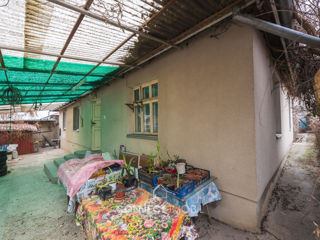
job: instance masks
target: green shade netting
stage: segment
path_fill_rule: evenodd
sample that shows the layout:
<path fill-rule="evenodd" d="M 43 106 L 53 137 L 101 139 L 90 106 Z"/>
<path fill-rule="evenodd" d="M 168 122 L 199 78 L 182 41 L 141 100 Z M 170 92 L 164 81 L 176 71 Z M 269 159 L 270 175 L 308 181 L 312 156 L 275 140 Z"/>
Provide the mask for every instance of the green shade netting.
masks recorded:
<path fill-rule="evenodd" d="M 55 63 L 55 61 L 19 57 L 3 55 L 3 57 L 9 82 L 13 86 L 19 89 L 23 98 L 22 103 L 49 102 L 58 102 L 69 101 L 78 97 L 86 92 L 91 90 L 96 87 L 98 83 L 102 80 L 105 75 L 109 74 L 118 69 L 118 67 L 106 66 L 98 66 L 88 77 L 84 76 L 96 65 L 64 62 L 59 62 L 54 74 L 50 73 Z M 3 92 L 8 86 L 8 85 L 4 70 L 0 70 L 0 96 L 1 98 Z M 74 91 L 69 91 L 85 78 L 86 82 Z M 4 104 L 0 98 L 0 105 Z M 44 88 L 46 89 L 42 92 Z"/>
<path fill-rule="evenodd" d="M 56 61 L 48 60 L 36 59 L 20 57 L 13 56 L 3 55 L 3 57 L 6 68 L 10 69 L 18 69 L 38 71 L 50 72 L 52 69 Z M 84 64 L 64 62 L 60 61 L 55 71 L 55 72 L 60 73 L 66 73 L 73 74 L 75 73 L 84 75 L 90 71 L 94 66 L 90 64 Z M 90 74 L 93 76 L 103 76 L 119 68 L 117 67 L 103 66 L 99 66 Z"/>

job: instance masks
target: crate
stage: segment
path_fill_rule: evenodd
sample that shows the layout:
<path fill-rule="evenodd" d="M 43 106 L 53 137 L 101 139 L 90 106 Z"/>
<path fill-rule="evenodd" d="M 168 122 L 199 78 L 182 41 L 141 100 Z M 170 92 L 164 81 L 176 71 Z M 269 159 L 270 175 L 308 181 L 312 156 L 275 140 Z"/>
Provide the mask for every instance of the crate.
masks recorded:
<path fill-rule="evenodd" d="M 179 188 L 178 188 L 174 191 L 167 188 L 166 189 L 169 193 L 181 199 L 194 190 L 194 182 L 192 179 L 191 181 L 185 184 Z"/>
<path fill-rule="evenodd" d="M 138 176 L 140 181 L 144 182 L 152 186 L 152 187 L 156 187 L 158 183 L 157 180 L 159 176 L 160 178 L 163 174 L 161 170 L 159 173 L 145 174 L 145 169 L 144 171 L 141 167 L 138 171 Z"/>
<path fill-rule="evenodd" d="M 197 168 L 193 168 L 189 170 L 198 170 L 205 171 L 207 173 L 206 176 L 205 176 L 199 181 L 194 181 L 194 187 L 196 187 L 209 180 L 210 178 L 210 171 L 205 169 Z M 188 173 L 188 172 L 189 171 L 185 172 Z"/>

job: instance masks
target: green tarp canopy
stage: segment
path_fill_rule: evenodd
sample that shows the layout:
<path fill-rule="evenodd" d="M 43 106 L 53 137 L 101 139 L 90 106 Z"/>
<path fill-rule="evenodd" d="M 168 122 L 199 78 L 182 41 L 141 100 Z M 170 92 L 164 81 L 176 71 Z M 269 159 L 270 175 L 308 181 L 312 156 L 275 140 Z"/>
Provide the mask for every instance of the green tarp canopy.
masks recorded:
<path fill-rule="evenodd" d="M 118 67 L 106 66 L 99 66 L 88 76 L 85 75 L 96 65 L 66 62 L 60 61 L 53 74 L 51 73 L 56 61 L 3 55 L 3 59 L 5 64 L 5 70 L 1 69 L 0 72 L 0 94 L 11 85 L 19 89 L 22 96 L 22 104 L 33 103 L 56 102 L 61 102 L 70 101 L 93 89 L 93 88 L 98 87 L 104 76 L 118 69 Z M 78 83 L 84 83 L 79 86 L 75 90 L 75 87 Z M 5 104 L 0 98 L 0 106 Z"/>

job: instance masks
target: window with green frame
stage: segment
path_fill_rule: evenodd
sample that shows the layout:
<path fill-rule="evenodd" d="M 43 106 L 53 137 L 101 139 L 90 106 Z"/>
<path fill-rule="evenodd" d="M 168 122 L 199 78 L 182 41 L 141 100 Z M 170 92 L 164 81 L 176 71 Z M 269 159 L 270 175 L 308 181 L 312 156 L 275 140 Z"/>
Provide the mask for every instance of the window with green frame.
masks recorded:
<path fill-rule="evenodd" d="M 158 134 L 158 82 L 154 81 L 149 83 L 143 84 L 133 89 L 134 107 L 134 132 L 138 134 Z"/>

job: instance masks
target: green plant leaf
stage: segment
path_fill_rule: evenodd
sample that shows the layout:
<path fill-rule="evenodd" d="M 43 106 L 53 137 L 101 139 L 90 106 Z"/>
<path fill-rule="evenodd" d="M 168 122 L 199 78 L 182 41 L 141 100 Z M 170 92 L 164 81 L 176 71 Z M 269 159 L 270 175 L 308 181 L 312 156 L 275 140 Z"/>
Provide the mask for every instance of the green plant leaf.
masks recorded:
<path fill-rule="evenodd" d="M 133 156 L 130 160 L 128 165 L 127 166 L 127 173 L 128 175 L 132 175 L 131 172 L 131 168 L 132 162 L 134 159 L 134 158 Z"/>
<path fill-rule="evenodd" d="M 108 168 L 110 172 L 112 181 L 114 182 L 115 181 L 115 177 L 113 172 L 111 168 L 109 166 Z"/>

